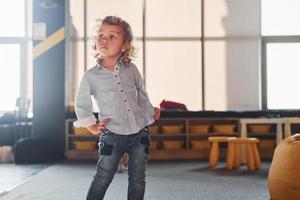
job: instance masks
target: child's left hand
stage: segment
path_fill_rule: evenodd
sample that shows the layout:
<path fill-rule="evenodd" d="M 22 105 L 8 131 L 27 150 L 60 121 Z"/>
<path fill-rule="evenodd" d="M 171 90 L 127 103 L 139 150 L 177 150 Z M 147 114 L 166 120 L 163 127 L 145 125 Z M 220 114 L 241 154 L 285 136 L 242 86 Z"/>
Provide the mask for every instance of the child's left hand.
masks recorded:
<path fill-rule="evenodd" d="M 154 107 L 154 111 L 153 118 L 155 120 L 159 119 L 160 115 L 160 109 L 158 107 Z"/>

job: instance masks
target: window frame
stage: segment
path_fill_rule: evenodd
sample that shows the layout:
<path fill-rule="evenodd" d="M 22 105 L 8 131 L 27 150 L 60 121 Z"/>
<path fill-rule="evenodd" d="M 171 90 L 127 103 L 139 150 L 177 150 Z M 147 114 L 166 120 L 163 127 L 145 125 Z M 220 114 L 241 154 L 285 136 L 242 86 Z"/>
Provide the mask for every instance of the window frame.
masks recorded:
<path fill-rule="evenodd" d="M 19 83 L 19 92 L 18 96 L 27 99 L 31 97 L 32 97 L 32 92 L 30 95 L 30 89 L 28 88 L 32 86 L 32 82 L 30 85 L 29 80 L 29 73 L 31 68 L 32 70 L 32 57 L 30 51 L 31 49 L 32 51 L 32 33 L 31 29 L 32 25 L 32 0 L 24 0 L 24 10 L 25 8 L 24 14 L 25 34 L 24 36 L 18 36 L 20 37 L 12 36 L 13 37 L 7 36 L 0 36 L 0 44 L 16 44 L 20 46 L 20 61 L 19 68 L 20 76 Z M 17 111 L 15 110 L 10 110 L 6 109 L 8 110 L 0 110 L 0 115 L 4 114 L 5 113 L 14 113 Z M 24 111 L 19 111 L 22 112 Z"/>
<path fill-rule="evenodd" d="M 300 43 L 300 36 L 262 36 L 262 69 L 261 73 L 262 77 L 261 76 L 262 82 L 262 109 L 265 110 L 278 110 L 276 109 L 269 109 L 268 106 L 268 99 L 267 94 L 268 96 L 267 90 L 268 92 L 267 77 L 267 45 L 270 43 Z M 280 110 L 290 110 L 292 109 L 287 109 L 281 108 L 283 109 L 279 109 Z"/>

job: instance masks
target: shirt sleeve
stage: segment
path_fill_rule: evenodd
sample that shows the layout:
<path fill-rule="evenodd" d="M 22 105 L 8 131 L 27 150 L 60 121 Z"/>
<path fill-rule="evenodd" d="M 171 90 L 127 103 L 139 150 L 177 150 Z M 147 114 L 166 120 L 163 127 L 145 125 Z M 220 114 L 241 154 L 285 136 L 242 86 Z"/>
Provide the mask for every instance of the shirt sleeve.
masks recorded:
<path fill-rule="evenodd" d="M 93 113 L 93 109 L 91 97 L 92 93 L 92 88 L 89 81 L 87 72 L 85 73 L 81 81 L 79 88 L 77 92 L 75 103 L 75 112 L 78 120 L 72 124 L 76 127 L 87 127 L 91 125 L 96 124 L 96 119 Z"/>
<path fill-rule="evenodd" d="M 142 77 L 136 66 L 132 63 L 133 71 L 134 71 L 134 75 L 136 83 L 136 85 L 138 92 L 139 103 L 141 103 L 145 105 L 147 110 L 148 111 L 151 118 L 153 117 L 154 112 L 154 108 L 152 104 L 150 102 L 147 92 L 146 92 Z"/>

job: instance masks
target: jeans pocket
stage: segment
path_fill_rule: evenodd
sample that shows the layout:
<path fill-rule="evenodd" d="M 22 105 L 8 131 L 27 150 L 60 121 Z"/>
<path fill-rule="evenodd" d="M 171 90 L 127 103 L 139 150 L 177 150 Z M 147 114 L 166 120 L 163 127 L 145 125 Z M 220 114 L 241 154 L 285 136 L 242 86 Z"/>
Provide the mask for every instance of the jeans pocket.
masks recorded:
<path fill-rule="evenodd" d="M 99 149 L 99 151 L 100 155 L 111 155 L 113 150 L 113 144 L 114 142 L 113 137 L 107 129 L 106 129 L 104 133 L 102 134 L 100 138 L 100 142 L 98 143 Z"/>
<path fill-rule="evenodd" d="M 150 128 L 146 127 L 141 131 L 141 136 L 140 143 L 145 146 L 145 153 L 148 154 L 149 154 L 149 148 L 151 141 L 150 135 L 149 133 L 149 129 Z"/>

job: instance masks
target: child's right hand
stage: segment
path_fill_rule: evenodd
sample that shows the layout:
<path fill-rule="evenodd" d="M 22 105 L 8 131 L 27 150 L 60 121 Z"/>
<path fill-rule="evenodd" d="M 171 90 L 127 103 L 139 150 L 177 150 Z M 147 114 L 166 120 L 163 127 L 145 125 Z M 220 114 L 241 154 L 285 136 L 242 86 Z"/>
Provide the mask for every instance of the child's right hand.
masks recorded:
<path fill-rule="evenodd" d="M 97 123 L 93 125 L 87 127 L 88 130 L 94 135 L 98 135 L 102 133 L 105 128 L 105 127 L 109 121 L 109 119 L 107 118 L 102 121 L 101 122 L 97 121 Z"/>

